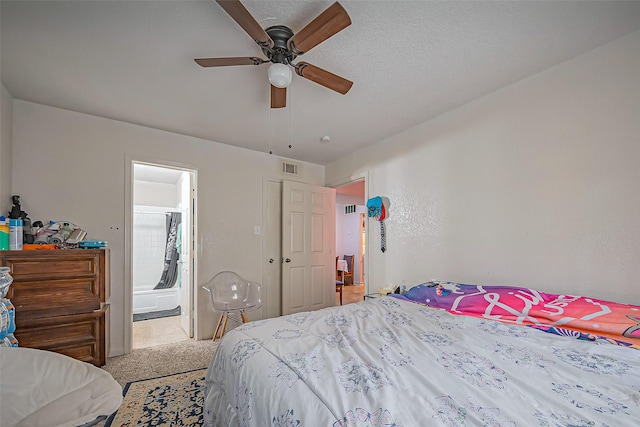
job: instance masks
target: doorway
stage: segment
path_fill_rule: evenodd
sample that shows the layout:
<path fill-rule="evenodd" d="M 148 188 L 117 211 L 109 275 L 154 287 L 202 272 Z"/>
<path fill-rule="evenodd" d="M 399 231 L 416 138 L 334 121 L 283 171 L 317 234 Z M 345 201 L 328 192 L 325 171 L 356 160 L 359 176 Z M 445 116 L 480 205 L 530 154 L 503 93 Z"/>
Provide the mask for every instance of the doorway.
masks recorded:
<path fill-rule="evenodd" d="M 195 180 L 195 171 L 133 161 L 131 229 L 131 263 L 132 349 L 141 348 L 187 340 L 193 337 L 193 249 L 193 240 Z"/>
<path fill-rule="evenodd" d="M 364 294 L 366 279 L 366 194 L 365 186 L 367 181 L 362 177 L 335 187 L 336 191 L 336 256 L 340 259 L 349 261 L 348 272 L 344 272 L 345 282 L 343 292 L 357 296 Z M 362 299 L 355 297 L 347 302 L 356 302 Z"/>

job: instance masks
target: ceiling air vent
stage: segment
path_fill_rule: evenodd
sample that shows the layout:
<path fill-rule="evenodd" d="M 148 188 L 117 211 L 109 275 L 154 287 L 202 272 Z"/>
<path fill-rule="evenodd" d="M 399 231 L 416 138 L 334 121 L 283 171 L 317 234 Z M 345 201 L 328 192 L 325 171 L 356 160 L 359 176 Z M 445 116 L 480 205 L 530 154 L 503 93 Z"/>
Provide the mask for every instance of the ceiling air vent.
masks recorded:
<path fill-rule="evenodd" d="M 282 168 L 281 170 L 283 174 L 290 175 L 298 176 L 300 174 L 301 170 L 301 165 L 294 163 L 283 161 L 282 164 Z"/>
<path fill-rule="evenodd" d="M 356 213 L 356 206 L 355 204 L 353 205 L 346 205 L 345 208 L 345 215 L 350 214 Z"/>

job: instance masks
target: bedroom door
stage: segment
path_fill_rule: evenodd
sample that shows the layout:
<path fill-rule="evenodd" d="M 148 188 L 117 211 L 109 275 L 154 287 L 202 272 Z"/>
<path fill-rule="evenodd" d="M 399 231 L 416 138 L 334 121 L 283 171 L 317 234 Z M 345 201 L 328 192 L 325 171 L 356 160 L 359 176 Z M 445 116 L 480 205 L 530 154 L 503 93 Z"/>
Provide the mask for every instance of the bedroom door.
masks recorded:
<path fill-rule="evenodd" d="M 287 181 L 283 181 L 282 212 L 282 315 L 330 307 L 335 303 L 335 189 Z"/>

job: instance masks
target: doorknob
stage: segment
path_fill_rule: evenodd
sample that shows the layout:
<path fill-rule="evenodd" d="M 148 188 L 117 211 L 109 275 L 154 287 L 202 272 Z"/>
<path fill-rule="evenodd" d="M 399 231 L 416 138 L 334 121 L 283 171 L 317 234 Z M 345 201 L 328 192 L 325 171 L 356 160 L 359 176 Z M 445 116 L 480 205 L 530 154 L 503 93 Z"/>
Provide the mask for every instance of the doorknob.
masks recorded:
<path fill-rule="evenodd" d="M 287 263 L 291 262 L 291 259 L 290 258 L 286 258 L 285 261 Z"/>
<path fill-rule="evenodd" d="M 269 263 L 273 263 L 274 261 L 274 260 L 272 257 L 270 260 L 269 258 Z"/>

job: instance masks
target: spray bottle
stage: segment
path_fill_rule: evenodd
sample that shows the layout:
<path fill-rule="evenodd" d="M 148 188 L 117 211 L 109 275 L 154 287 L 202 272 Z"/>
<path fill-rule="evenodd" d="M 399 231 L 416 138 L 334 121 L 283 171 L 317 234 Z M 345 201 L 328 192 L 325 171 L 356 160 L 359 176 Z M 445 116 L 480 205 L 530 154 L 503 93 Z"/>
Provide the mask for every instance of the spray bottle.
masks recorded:
<path fill-rule="evenodd" d="M 10 239 L 10 250 L 23 250 L 23 223 L 22 219 L 9 219 Z"/>
<path fill-rule="evenodd" d="M 0 216 L 0 250 L 9 250 L 10 248 L 9 239 L 10 231 L 8 226 L 6 222 L 6 218 L 4 216 Z"/>

